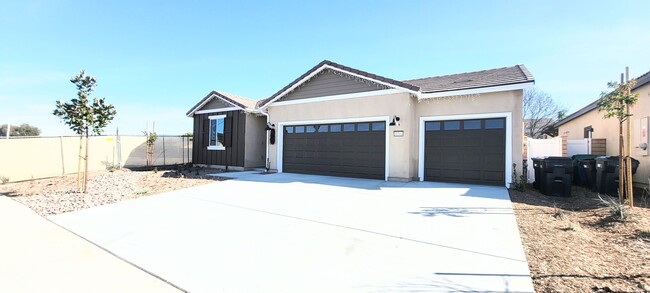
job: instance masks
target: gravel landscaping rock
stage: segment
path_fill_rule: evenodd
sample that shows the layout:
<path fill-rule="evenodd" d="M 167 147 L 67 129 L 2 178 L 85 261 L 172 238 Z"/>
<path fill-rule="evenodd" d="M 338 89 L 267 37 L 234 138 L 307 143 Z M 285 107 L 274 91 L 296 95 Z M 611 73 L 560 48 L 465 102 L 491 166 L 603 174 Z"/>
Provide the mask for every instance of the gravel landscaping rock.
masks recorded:
<path fill-rule="evenodd" d="M 145 196 L 167 191 L 215 182 L 219 178 L 206 175 L 223 172 L 221 170 L 200 168 L 192 168 L 180 172 L 175 170 L 171 171 L 149 171 L 135 172 L 125 169 L 120 170 L 91 173 L 89 177 L 88 188 L 88 193 L 82 193 L 77 191 L 76 175 L 71 175 L 60 177 L 5 184 L 0 186 L 0 195 L 6 195 L 27 206 L 41 215 L 45 216 L 79 210 Z"/>

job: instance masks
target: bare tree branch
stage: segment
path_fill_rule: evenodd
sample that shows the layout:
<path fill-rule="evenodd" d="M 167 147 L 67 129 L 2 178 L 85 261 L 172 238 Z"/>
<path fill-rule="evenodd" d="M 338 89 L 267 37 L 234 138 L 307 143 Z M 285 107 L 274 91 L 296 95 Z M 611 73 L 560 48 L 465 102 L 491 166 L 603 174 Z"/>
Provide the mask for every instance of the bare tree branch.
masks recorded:
<path fill-rule="evenodd" d="M 525 134 L 530 137 L 534 138 L 538 138 L 555 122 L 559 115 L 559 113 L 566 112 L 565 108 L 557 104 L 549 94 L 537 88 L 530 88 L 532 89 L 525 90 L 523 98 L 523 111 L 525 126 Z"/>

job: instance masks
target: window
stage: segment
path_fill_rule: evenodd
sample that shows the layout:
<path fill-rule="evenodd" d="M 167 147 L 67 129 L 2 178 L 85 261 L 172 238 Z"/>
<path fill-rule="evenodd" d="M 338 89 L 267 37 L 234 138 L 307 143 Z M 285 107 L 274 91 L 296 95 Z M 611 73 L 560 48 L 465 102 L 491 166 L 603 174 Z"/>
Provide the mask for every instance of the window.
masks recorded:
<path fill-rule="evenodd" d="M 481 121 L 479 120 L 468 120 L 463 122 L 463 128 L 467 130 L 481 129 Z"/>
<path fill-rule="evenodd" d="M 441 123 L 439 122 L 426 122 L 425 125 L 425 130 L 428 131 L 437 131 L 441 129 Z"/>
<path fill-rule="evenodd" d="M 351 132 L 355 130 L 355 124 L 344 124 L 343 127 L 344 132 Z"/>
<path fill-rule="evenodd" d="M 448 121 L 444 122 L 444 130 L 459 130 L 460 128 L 460 121 Z"/>
<path fill-rule="evenodd" d="M 357 130 L 360 131 L 369 131 L 370 127 L 369 123 L 360 123 L 358 124 L 357 125 Z"/>
<path fill-rule="evenodd" d="M 226 115 L 218 115 L 214 116 L 209 116 L 210 123 L 209 134 L 209 139 L 208 150 L 226 150 L 224 145 L 225 141 L 225 136 L 224 129 L 225 119 Z"/>
<path fill-rule="evenodd" d="M 304 128 L 306 127 L 302 126 L 296 126 L 295 129 L 295 133 L 304 133 Z"/>
<path fill-rule="evenodd" d="M 339 124 L 335 124 L 337 125 L 330 125 L 330 132 L 340 132 L 341 130 L 341 125 Z"/>
<path fill-rule="evenodd" d="M 290 126 L 286 127 L 285 128 L 286 133 L 293 133 L 294 128 Z"/>
<path fill-rule="evenodd" d="M 384 131 L 385 129 L 385 122 L 374 122 L 376 123 L 372 123 L 372 131 Z"/>
<path fill-rule="evenodd" d="M 485 128 L 488 129 L 499 129 L 504 128 L 504 120 L 502 119 L 487 119 L 489 120 L 485 120 Z"/>
<path fill-rule="evenodd" d="M 312 133 L 316 132 L 316 127 L 314 126 L 306 126 L 306 132 L 308 133 Z"/>
<path fill-rule="evenodd" d="M 591 138 L 591 132 L 593 132 L 593 129 L 591 125 L 584 128 L 584 138 Z"/>
<path fill-rule="evenodd" d="M 320 125 L 318 129 L 318 132 L 328 132 L 328 126 L 326 125 Z"/>

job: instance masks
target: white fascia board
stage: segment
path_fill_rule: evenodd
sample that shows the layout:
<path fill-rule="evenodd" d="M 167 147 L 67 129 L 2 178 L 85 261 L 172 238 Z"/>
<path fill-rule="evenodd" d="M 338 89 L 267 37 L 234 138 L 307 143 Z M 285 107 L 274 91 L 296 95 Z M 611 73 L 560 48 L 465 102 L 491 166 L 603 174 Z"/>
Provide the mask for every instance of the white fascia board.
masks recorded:
<path fill-rule="evenodd" d="M 207 118 L 211 120 L 218 119 L 223 119 L 227 116 L 225 115 L 221 114 L 223 115 L 216 115 L 210 116 Z"/>
<path fill-rule="evenodd" d="M 327 96 L 318 97 L 312 98 L 307 98 L 295 100 L 275 102 L 269 107 L 277 106 L 290 105 L 298 104 L 319 102 L 337 100 L 367 97 L 385 95 L 391 94 L 402 93 L 402 90 L 394 89 L 389 89 L 385 90 L 381 90 L 362 92 L 346 94 Z"/>
<path fill-rule="evenodd" d="M 526 82 L 528 83 L 523 83 L 508 85 L 496 86 L 479 88 L 471 89 L 450 91 L 433 93 L 423 93 L 418 99 L 424 99 L 441 97 L 445 97 L 463 95 L 479 94 L 484 93 L 498 92 L 502 91 L 521 90 L 526 89 L 534 86 L 534 82 Z"/>
<path fill-rule="evenodd" d="M 429 121 L 459 120 L 472 119 L 506 118 L 505 131 L 506 131 L 505 160 L 505 187 L 508 187 L 511 182 L 513 151 L 513 121 L 512 112 L 500 112 L 498 113 L 490 113 L 468 114 L 454 115 L 432 116 L 424 116 L 419 118 L 418 145 L 418 152 L 419 156 L 418 161 L 418 173 L 419 181 L 424 181 L 425 132 L 425 123 Z"/>
<path fill-rule="evenodd" d="M 187 116 L 188 117 L 193 117 L 194 114 L 202 114 L 196 112 L 200 112 L 196 110 L 200 109 L 206 104 L 216 97 L 225 102 L 229 104 L 238 109 L 242 109 L 242 108 L 235 104 L 234 104 L 231 102 L 223 99 L 214 94 L 211 95 L 211 96 L 196 107 L 195 106 L 194 110 L 190 112 Z"/>
<path fill-rule="evenodd" d="M 227 108 L 223 108 L 209 109 L 196 111 L 194 114 L 202 114 L 219 112 L 223 112 L 241 110 L 241 108 L 237 107 L 229 107 Z"/>

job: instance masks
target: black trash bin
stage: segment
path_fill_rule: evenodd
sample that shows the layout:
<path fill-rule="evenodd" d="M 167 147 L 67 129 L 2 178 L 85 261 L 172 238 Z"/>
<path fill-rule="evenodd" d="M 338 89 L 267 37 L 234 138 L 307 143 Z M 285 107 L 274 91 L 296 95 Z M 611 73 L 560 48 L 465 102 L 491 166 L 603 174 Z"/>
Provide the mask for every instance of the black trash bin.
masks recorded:
<path fill-rule="evenodd" d="M 543 194 L 554 196 L 565 196 L 567 197 L 571 195 L 571 191 L 573 170 L 573 163 L 570 157 L 546 157 L 543 162 L 542 167 L 544 171 L 544 175 L 542 189 Z"/>
<path fill-rule="evenodd" d="M 582 159 L 579 161 L 580 165 L 580 167 L 585 174 L 586 178 L 585 184 L 583 185 L 591 190 L 596 191 L 596 178 L 597 174 L 596 167 L 596 159 L 594 158 L 592 159 Z"/>
<path fill-rule="evenodd" d="M 542 163 L 544 159 L 543 157 L 534 157 L 536 158 L 531 158 L 533 165 L 535 181 L 533 183 L 533 187 L 536 189 L 540 189 L 540 186 L 542 174 Z"/>
<path fill-rule="evenodd" d="M 598 156 L 587 154 L 580 154 L 572 156 L 573 168 L 574 168 L 573 177 L 573 183 L 577 185 L 584 186 L 588 185 L 587 179 L 588 181 L 588 176 L 585 170 L 584 165 L 582 162 L 584 160 L 594 159 Z"/>
<path fill-rule="evenodd" d="M 535 176 L 539 189 L 542 194 L 556 196 L 570 196 L 571 190 L 573 167 L 571 158 L 563 157 L 545 157 L 543 158 L 536 158 L 532 160 L 538 167 L 534 165 L 535 171 Z"/>
<path fill-rule="evenodd" d="M 618 196 L 619 167 L 619 156 L 603 156 L 596 158 L 596 187 L 595 191 L 602 194 L 606 194 L 612 196 Z M 639 161 L 633 158 L 632 159 L 632 174 L 635 174 L 639 165 Z"/>

